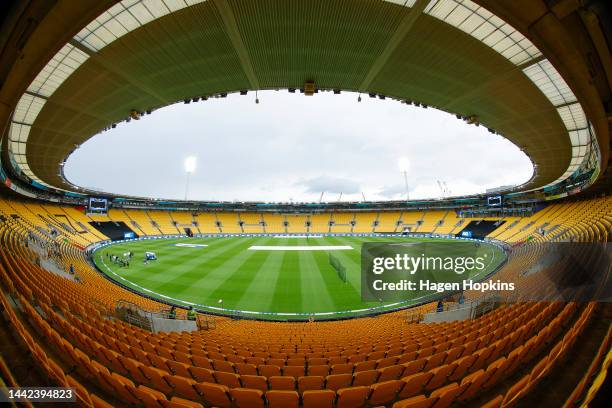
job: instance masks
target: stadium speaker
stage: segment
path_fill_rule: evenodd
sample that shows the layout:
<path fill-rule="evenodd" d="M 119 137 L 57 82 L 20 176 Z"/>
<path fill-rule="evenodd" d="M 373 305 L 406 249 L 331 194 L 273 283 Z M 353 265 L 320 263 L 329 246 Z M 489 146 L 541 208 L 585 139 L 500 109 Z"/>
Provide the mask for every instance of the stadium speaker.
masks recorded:
<path fill-rule="evenodd" d="M 479 124 L 479 120 L 477 116 L 475 115 L 470 115 L 467 119 L 467 123 L 470 124 L 474 124 L 478 125 Z"/>
<path fill-rule="evenodd" d="M 306 96 L 310 96 L 314 95 L 315 91 L 315 85 L 314 81 L 310 80 L 304 83 L 304 93 Z"/>

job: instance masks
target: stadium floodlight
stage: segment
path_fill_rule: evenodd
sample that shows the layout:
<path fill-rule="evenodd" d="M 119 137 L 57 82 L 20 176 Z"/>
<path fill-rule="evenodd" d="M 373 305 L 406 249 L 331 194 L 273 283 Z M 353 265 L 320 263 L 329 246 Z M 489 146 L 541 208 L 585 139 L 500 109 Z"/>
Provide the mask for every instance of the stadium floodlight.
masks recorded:
<path fill-rule="evenodd" d="M 189 180 L 189 176 L 195 171 L 196 167 L 196 163 L 197 161 L 195 156 L 190 156 L 185 159 L 184 164 L 185 171 L 187 175 L 186 179 L 185 194 L 185 200 L 187 200 L 188 192 Z"/>
<path fill-rule="evenodd" d="M 185 159 L 184 163 L 185 171 L 188 173 L 192 173 L 194 172 L 196 168 L 196 164 L 197 160 L 195 156 L 190 156 Z"/>
<path fill-rule="evenodd" d="M 404 177 L 405 188 L 406 200 L 407 202 L 409 199 L 409 195 L 408 178 L 407 174 L 410 167 L 410 161 L 405 157 L 401 157 L 398 161 L 398 166 L 401 172 L 403 173 Z"/>

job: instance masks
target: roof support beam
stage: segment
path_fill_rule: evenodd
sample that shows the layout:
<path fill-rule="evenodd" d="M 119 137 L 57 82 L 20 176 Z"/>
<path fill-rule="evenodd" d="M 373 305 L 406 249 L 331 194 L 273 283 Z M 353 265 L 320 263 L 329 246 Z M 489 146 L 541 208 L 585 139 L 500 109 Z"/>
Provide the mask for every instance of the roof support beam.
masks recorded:
<path fill-rule="evenodd" d="M 227 33 L 234 49 L 237 53 L 239 59 L 243 70 L 252 88 L 256 90 L 259 89 L 259 82 L 254 70 L 249 53 L 243 41 L 233 12 L 228 2 L 224 0 L 214 0 L 214 3 L 220 14 L 224 24 Z"/>
<path fill-rule="evenodd" d="M 30 126 L 31 128 L 32 124 L 30 124 L 22 122 L 16 121 L 11 121 L 11 123 L 12 123 L 24 126 Z M 25 142 L 15 141 L 21 143 L 25 143 L 28 141 L 26 140 Z"/>
<path fill-rule="evenodd" d="M 517 66 L 519 69 L 523 70 L 528 67 L 540 62 L 546 59 L 547 58 L 543 55 L 541 55 L 537 57 L 525 62 L 524 63 Z"/>
<path fill-rule="evenodd" d="M 69 40 L 69 44 L 73 46 L 89 56 L 90 57 L 94 56 L 96 53 L 95 51 L 77 41 L 73 38 Z"/>
<path fill-rule="evenodd" d="M 26 90 L 24 93 L 34 97 L 39 98 L 46 100 L 48 100 L 48 97 L 38 94 L 38 93 Z"/>
<path fill-rule="evenodd" d="M 386 64 L 389 58 L 410 31 L 415 23 L 422 14 L 429 2 L 429 0 L 417 0 L 413 7 L 405 14 L 401 22 L 384 49 L 374 62 L 359 87 L 359 91 L 366 92 L 378 74 Z"/>
<path fill-rule="evenodd" d="M 565 107 L 579 103 L 577 100 L 572 100 L 574 101 L 564 103 L 557 105 L 553 105 L 554 107 L 558 109 L 559 108 Z"/>

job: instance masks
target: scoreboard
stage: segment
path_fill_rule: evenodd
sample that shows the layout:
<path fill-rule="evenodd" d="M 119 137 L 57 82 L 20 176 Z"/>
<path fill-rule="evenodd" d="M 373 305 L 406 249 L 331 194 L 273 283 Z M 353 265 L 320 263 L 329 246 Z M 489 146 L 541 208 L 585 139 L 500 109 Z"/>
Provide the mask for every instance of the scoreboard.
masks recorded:
<path fill-rule="evenodd" d="M 91 197 L 88 199 L 87 212 L 89 214 L 106 214 L 108 210 L 108 200 L 105 198 L 99 198 Z"/>
<path fill-rule="evenodd" d="M 490 206 L 501 206 L 502 204 L 502 197 L 501 195 L 497 195 L 495 196 L 491 196 L 487 197 L 487 205 Z"/>

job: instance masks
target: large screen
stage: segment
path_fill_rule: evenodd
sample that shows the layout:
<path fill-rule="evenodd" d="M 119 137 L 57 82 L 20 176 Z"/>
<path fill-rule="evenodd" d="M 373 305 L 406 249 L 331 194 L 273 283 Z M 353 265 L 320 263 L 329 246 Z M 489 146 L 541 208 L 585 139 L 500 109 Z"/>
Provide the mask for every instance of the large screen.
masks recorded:
<path fill-rule="evenodd" d="M 98 198 L 90 197 L 88 203 L 88 207 L 87 209 L 88 213 L 103 214 L 107 213 L 108 207 L 108 200 L 105 198 Z"/>
<path fill-rule="evenodd" d="M 502 204 L 502 196 L 500 195 L 496 196 L 491 196 L 487 198 L 487 204 L 490 206 L 501 206 Z"/>

